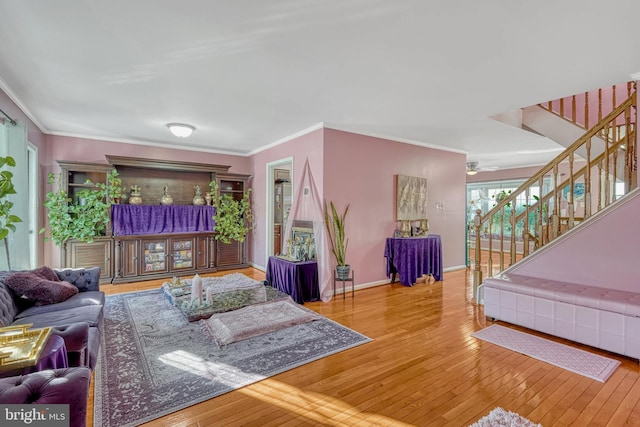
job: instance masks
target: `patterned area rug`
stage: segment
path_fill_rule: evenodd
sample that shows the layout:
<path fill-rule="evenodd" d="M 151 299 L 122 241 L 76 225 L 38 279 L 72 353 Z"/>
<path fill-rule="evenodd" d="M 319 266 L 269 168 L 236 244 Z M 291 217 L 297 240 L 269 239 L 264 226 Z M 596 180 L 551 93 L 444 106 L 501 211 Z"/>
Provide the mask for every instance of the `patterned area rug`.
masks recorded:
<path fill-rule="evenodd" d="M 205 336 L 198 322 L 189 323 L 181 312 L 169 303 L 160 289 L 108 296 L 105 305 L 105 323 L 99 360 L 95 372 L 94 426 L 115 427 L 135 426 L 274 375 L 330 355 L 371 341 L 371 339 L 326 318 L 298 325 L 241 341 L 219 348 Z"/>
<path fill-rule="evenodd" d="M 499 407 L 497 407 L 486 416 L 482 418 L 469 427 L 502 427 L 500 426 L 509 427 L 542 427 L 542 425 L 533 422 L 513 412 L 507 411 Z"/>
<path fill-rule="evenodd" d="M 572 347 L 522 332 L 498 325 L 492 325 L 470 335 L 475 337 L 512 350 L 601 382 L 605 382 L 621 363 L 615 360 Z"/>

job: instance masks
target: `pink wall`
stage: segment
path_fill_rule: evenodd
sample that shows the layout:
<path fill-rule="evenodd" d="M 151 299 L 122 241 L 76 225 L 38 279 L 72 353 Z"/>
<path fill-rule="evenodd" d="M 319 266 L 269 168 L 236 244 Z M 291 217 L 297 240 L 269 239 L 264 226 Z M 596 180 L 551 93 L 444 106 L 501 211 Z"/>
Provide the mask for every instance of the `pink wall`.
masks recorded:
<path fill-rule="evenodd" d="M 637 270 L 635 266 L 638 261 L 638 243 L 640 239 L 640 229 L 637 225 L 637 213 L 640 209 L 640 190 L 636 189 L 625 198 L 608 209 L 593 217 L 592 220 L 572 230 L 561 238 L 543 248 L 509 270 L 510 273 L 612 289 L 636 291 L 640 290 Z"/>
<path fill-rule="evenodd" d="M 310 167 L 321 195 L 322 193 L 323 157 L 322 141 L 323 137 L 323 129 L 319 129 L 253 155 L 250 159 L 254 185 L 253 186 L 253 202 L 255 219 L 251 245 L 249 249 L 249 258 L 257 267 L 266 268 L 267 263 L 266 248 L 266 238 L 267 232 L 273 232 L 266 229 L 267 224 L 266 207 L 266 180 L 267 164 L 293 156 L 293 191 L 302 178 L 302 174 L 305 161 L 309 159 Z"/>
<path fill-rule="evenodd" d="M 384 242 L 386 238 L 392 236 L 395 228 L 395 174 L 424 177 L 428 179 L 428 214 L 431 233 L 442 236 L 444 268 L 465 265 L 465 165 L 466 159 L 464 155 L 401 143 L 394 141 L 325 128 L 324 139 L 324 199 L 333 201 L 339 210 L 349 203 L 350 209 L 346 224 L 347 233 L 350 239 L 347 260 L 356 273 L 356 284 L 385 280 Z M 435 202 L 442 202 L 445 210 L 436 210 Z"/>

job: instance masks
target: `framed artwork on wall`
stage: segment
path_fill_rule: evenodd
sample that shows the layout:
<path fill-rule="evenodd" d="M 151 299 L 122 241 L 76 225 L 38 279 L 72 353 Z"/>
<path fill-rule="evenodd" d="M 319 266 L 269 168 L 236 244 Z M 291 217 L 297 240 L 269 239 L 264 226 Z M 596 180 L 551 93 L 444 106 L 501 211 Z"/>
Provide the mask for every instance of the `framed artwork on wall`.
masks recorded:
<path fill-rule="evenodd" d="M 397 175 L 396 184 L 396 220 L 400 221 L 405 220 L 419 220 L 427 218 L 427 178 Z"/>

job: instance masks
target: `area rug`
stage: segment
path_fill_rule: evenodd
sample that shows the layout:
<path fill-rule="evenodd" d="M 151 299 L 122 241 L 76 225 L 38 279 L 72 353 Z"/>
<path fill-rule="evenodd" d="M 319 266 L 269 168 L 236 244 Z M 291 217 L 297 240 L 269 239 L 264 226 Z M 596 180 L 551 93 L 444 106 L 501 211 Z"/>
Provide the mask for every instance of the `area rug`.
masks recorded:
<path fill-rule="evenodd" d="M 94 408 L 94 426 L 125 427 L 138 425 L 233 390 L 330 355 L 371 341 L 371 339 L 326 318 L 298 325 L 241 341 L 219 348 L 205 336 L 198 321 L 190 323 L 176 307 L 171 306 L 160 289 L 108 296 L 104 308 L 104 327 L 99 358 L 95 371 Z"/>
<path fill-rule="evenodd" d="M 542 425 L 533 422 L 523 417 L 516 413 L 504 410 L 503 408 L 497 407 L 486 416 L 468 427 L 542 427 Z"/>
<path fill-rule="evenodd" d="M 620 364 L 620 362 L 612 359 L 559 343 L 536 336 L 498 325 L 492 325 L 470 335 L 475 337 L 534 358 L 601 382 L 605 382 Z"/>
<path fill-rule="evenodd" d="M 235 342 L 296 325 L 322 319 L 320 315 L 295 303 L 291 298 L 285 300 L 271 301 L 252 305 L 224 313 L 214 314 L 208 319 L 200 321 L 203 331 L 219 346 L 227 345 Z"/>

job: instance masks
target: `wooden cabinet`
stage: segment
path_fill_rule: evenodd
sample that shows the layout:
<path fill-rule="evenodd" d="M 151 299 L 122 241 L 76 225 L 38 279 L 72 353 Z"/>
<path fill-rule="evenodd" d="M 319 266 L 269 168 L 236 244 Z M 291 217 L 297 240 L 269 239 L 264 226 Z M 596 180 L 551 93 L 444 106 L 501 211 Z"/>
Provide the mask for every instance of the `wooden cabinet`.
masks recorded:
<path fill-rule="evenodd" d="M 215 271 L 219 269 L 243 268 L 248 266 L 246 241 L 225 244 L 215 240 L 215 233 L 201 230 L 158 234 L 149 234 L 122 232 L 110 223 L 107 235 L 90 244 L 72 240 L 67 242 L 62 254 L 62 265 L 69 267 L 80 267 L 101 266 L 102 282 L 120 283 Z M 97 183 L 106 183 L 108 175 L 113 169 L 117 170 L 125 191 L 122 203 L 127 204 L 127 195 L 132 186 L 140 187 L 143 205 L 159 205 L 166 186 L 173 199 L 173 205 L 192 205 L 196 187 L 204 194 L 209 191 L 209 183 L 215 181 L 221 194 L 228 194 L 235 200 L 241 200 L 248 188 L 249 175 L 229 173 L 230 166 L 210 164 L 146 159 L 108 155 L 105 163 L 90 163 L 67 161 L 57 161 L 62 170 L 61 185 L 73 199 L 81 189 L 93 187 Z"/>
<path fill-rule="evenodd" d="M 113 249 L 113 242 L 110 236 L 109 237 L 96 238 L 92 243 L 85 243 L 78 240 L 71 240 L 66 243 L 66 247 L 63 251 L 65 258 L 64 267 L 69 268 L 89 267 L 98 266 L 102 269 L 100 279 L 102 284 L 110 282 L 113 275 L 113 263 L 112 259 Z"/>
<path fill-rule="evenodd" d="M 117 257 L 115 278 L 112 283 L 119 283 L 168 277 L 216 271 L 215 261 L 211 257 L 210 245 L 213 237 L 213 233 L 195 233 L 193 234 L 173 234 L 125 236 L 115 237 Z"/>

